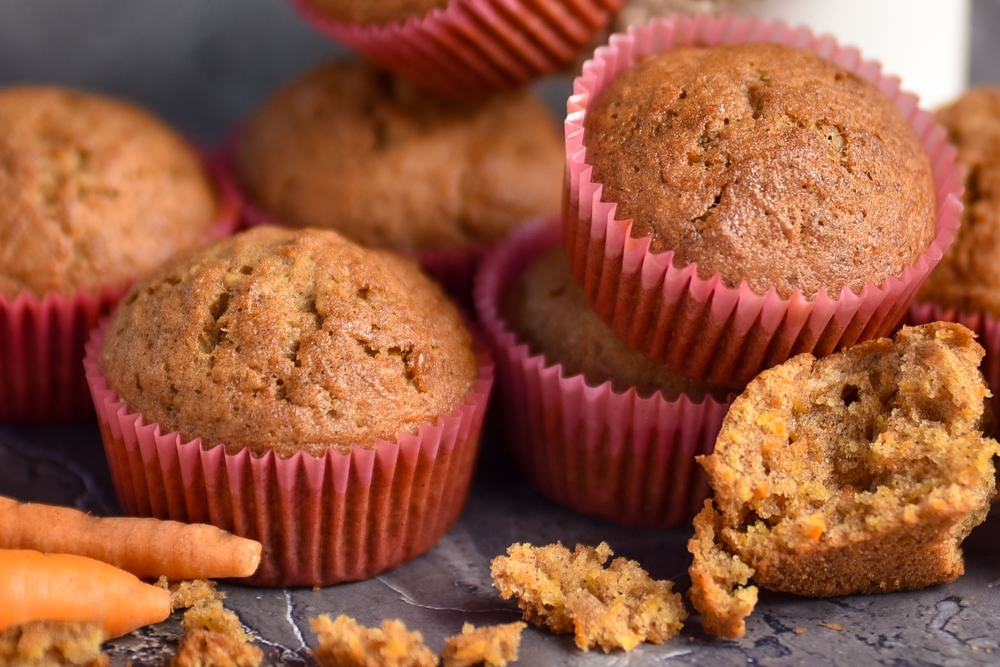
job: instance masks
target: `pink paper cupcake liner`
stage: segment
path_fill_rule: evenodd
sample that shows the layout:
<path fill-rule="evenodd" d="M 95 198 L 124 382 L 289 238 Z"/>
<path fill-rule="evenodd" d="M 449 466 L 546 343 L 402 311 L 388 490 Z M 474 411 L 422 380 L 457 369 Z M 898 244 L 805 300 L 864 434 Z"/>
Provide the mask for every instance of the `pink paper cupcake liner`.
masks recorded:
<path fill-rule="evenodd" d="M 476 269 L 490 246 L 485 243 L 475 243 L 467 246 L 424 250 L 411 254 L 425 272 L 437 281 L 453 299 L 471 312 L 471 292 Z M 221 176 L 239 201 L 243 224 L 247 227 L 262 225 L 290 226 L 261 209 L 253 202 L 240 185 L 233 166 L 236 147 L 242 134 L 242 128 L 238 127 L 230 133 L 220 149 L 218 159 L 224 167 Z"/>
<path fill-rule="evenodd" d="M 760 371 L 805 351 L 821 356 L 855 343 L 890 333 L 898 324 L 921 283 L 951 243 L 960 221 L 962 188 L 953 148 L 946 143 L 946 131 L 934 122 L 932 113 L 918 108 L 916 96 L 900 91 L 898 78 L 882 75 L 879 63 L 863 60 L 856 49 L 839 47 L 830 35 L 817 36 L 805 27 L 790 28 L 783 23 L 702 15 L 694 18 L 653 19 L 647 27 L 630 26 L 627 34 L 616 34 L 584 64 L 582 75 L 575 80 L 565 125 L 567 159 L 565 241 L 574 275 L 598 314 L 630 345 L 679 374 L 725 386 L 742 387 Z M 938 203 L 936 237 L 923 255 L 900 275 L 887 278 L 882 285 L 867 284 L 858 295 L 846 288 L 837 296 L 821 292 L 809 300 L 797 292 L 785 300 L 772 289 L 764 296 L 753 293 L 744 282 L 736 289 L 722 285 L 719 274 L 706 281 L 698 276 L 695 263 L 682 268 L 673 265 L 673 252 L 650 253 L 648 238 L 631 238 L 631 220 L 615 219 L 615 203 L 601 201 L 602 186 L 592 180 L 583 142 L 584 117 L 590 100 L 619 73 L 643 58 L 682 45 L 751 42 L 777 42 L 808 48 L 874 83 L 891 98 L 918 133 L 932 164 Z"/>
<path fill-rule="evenodd" d="M 913 326 L 938 321 L 948 321 L 960 323 L 977 334 L 978 342 L 983 346 L 985 353 L 980 369 L 992 394 L 991 405 L 995 416 L 1000 416 L 1000 321 L 985 312 L 962 312 L 955 308 L 946 307 L 939 304 L 914 302 L 910 307 L 905 323 Z"/>
<path fill-rule="evenodd" d="M 572 62 L 607 24 L 626 0 L 451 0 L 444 8 L 432 10 L 424 16 L 385 25 L 358 25 L 332 20 L 315 9 L 309 0 L 291 0 L 294 7 L 322 34 L 349 47 L 388 70 L 401 75 L 429 90 L 454 98 L 481 97 L 500 90 L 514 88 L 551 73 Z"/>
<path fill-rule="evenodd" d="M 25 424 L 70 421 L 93 418 L 93 406 L 81 363 L 87 338 L 102 316 L 109 314 L 128 288 L 128 284 L 102 286 L 98 291 L 78 290 L 68 296 L 51 291 L 40 297 L 25 292 L 12 299 L 0 293 L 0 422 Z M 219 194 L 219 218 L 204 238 L 205 242 L 233 233 L 239 222 L 239 198 L 228 180 L 222 176 L 222 167 L 218 160 L 208 157 L 206 162 Z"/>
<path fill-rule="evenodd" d="M 477 276 L 474 296 L 480 324 L 494 352 L 508 447 L 524 478 L 548 498 L 577 511 L 630 525 L 673 526 L 689 523 L 709 493 L 707 478 L 693 457 L 711 452 L 728 405 L 707 396 L 699 401 L 684 395 L 670 401 L 658 392 L 644 399 L 633 389 L 617 394 L 608 381 L 592 388 L 581 375 L 564 377 L 562 364 L 548 364 L 542 355 L 534 354 L 509 330 L 499 314 L 498 304 L 507 286 L 539 256 L 562 240 L 558 219 L 552 219 L 517 232 L 487 255 Z"/>
<path fill-rule="evenodd" d="M 126 515 L 209 523 L 263 544 L 262 561 L 257 573 L 239 583 L 271 587 L 318 586 L 363 579 L 405 563 L 431 548 L 457 519 L 462 510 L 470 486 L 485 411 L 493 379 L 493 366 L 484 350 L 479 356 L 479 375 L 464 402 L 432 424 L 422 424 L 416 435 L 400 432 L 395 443 L 379 439 L 371 450 L 355 445 L 346 455 L 329 448 L 321 459 L 301 452 L 287 459 L 270 452 L 258 457 L 245 449 L 230 455 L 222 444 L 205 449 L 200 439 L 184 442 L 178 432 L 162 433 L 158 423 L 148 423 L 119 399 L 102 374 L 98 359 L 108 320 L 92 333 L 84 363 L 117 497 Z"/>

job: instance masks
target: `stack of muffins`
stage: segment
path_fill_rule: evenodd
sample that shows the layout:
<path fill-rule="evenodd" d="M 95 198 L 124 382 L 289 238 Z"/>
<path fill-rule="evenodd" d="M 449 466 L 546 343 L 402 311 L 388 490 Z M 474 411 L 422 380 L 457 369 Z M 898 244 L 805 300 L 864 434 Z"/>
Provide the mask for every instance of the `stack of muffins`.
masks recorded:
<path fill-rule="evenodd" d="M 688 524 L 710 490 L 695 456 L 710 453 L 730 401 L 757 373 L 802 351 L 822 355 L 893 331 L 921 282 L 949 245 L 959 221 L 958 176 L 942 130 L 876 65 L 806 30 L 729 17 L 661 20 L 614 35 L 585 65 L 568 104 L 565 144 L 540 104 L 517 87 L 567 64 L 605 27 L 622 0 L 438 0 L 372 3 L 295 0 L 308 19 L 387 69 L 356 60 L 321 65 L 283 88 L 231 136 L 224 150 L 250 231 L 158 260 L 126 294 L 112 317 L 93 332 L 85 364 L 117 493 L 127 513 L 212 523 L 264 543 L 263 563 L 251 584 L 322 585 L 371 576 L 426 552 L 456 520 L 468 491 L 493 374 L 489 355 L 475 343 L 458 304 L 471 300 L 494 357 L 510 451 L 525 477 L 548 497 L 579 511 L 631 524 L 668 526 Z"/>
<path fill-rule="evenodd" d="M 648 525 L 681 525 L 699 510 L 708 489 L 693 456 L 711 451 L 727 401 L 761 371 L 804 351 L 819 356 L 895 331 L 919 285 L 950 243 L 958 223 L 958 175 L 942 130 L 893 79 L 830 39 L 777 24 L 700 16 L 634 26 L 597 50 L 575 82 L 566 123 L 566 204 L 560 226 L 523 233 L 485 261 L 477 282 L 477 312 L 493 341 L 511 448 L 522 471 L 546 495 L 569 507 L 615 520 Z M 640 353 L 662 378 L 670 370 L 673 379 L 657 385 L 628 371 L 634 361 L 599 362 L 593 329 L 613 330 L 622 353 Z M 559 246 L 573 278 L 541 283 L 542 264 L 516 277 L 553 244 Z M 525 315 L 504 300 L 527 290 L 545 293 L 545 323 L 524 323 Z M 571 307 L 554 299 L 578 290 L 572 298 L 595 322 L 571 325 L 574 335 L 556 332 Z M 537 333 L 539 326 L 553 332 L 548 341 Z"/>

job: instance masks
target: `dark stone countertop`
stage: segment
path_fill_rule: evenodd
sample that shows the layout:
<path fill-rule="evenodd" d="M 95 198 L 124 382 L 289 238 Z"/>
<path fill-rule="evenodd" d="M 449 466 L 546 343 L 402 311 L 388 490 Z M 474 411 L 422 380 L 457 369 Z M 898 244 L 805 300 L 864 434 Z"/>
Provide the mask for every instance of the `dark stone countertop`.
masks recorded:
<path fill-rule="evenodd" d="M 0 86 L 20 82 L 56 82 L 128 97 L 154 110 L 193 138 L 210 145 L 261 102 L 270 91 L 322 57 L 342 52 L 311 31 L 282 0 L 81 0 L 0 0 Z M 319 589 L 267 590 L 223 584 L 229 603 L 266 652 L 266 665 L 312 664 L 307 648 L 316 644 L 307 619 L 321 613 L 347 613 L 368 626 L 394 616 L 422 633 L 432 649 L 440 650 L 445 636 L 459 632 L 464 621 L 482 624 L 513 621 L 519 616 L 512 602 L 502 600 L 490 584 L 488 562 L 515 541 L 610 544 L 617 555 L 636 559 L 656 577 L 674 579 L 682 591 L 688 587 L 686 542 L 691 530 L 638 530 L 582 517 L 551 504 L 520 481 L 489 431 L 481 454 L 478 477 L 463 516 L 431 552 L 402 567 L 367 581 Z M 692 617 L 680 637 L 659 646 L 644 644 L 629 653 L 576 650 L 571 638 L 528 627 L 523 635 L 520 665 L 636 665 L 955 665 L 1000 664 L 1000 516 L 996 511 L 966 542 L 967 573 L 955 582 L 914 592 L 813 600 L 763 593 L 742 640 L 725 641 L 708 638 Z M 117 512 L 96 425 L 83 424 L 37 428 L 0 427 L 0 493 L 23 499 L 68 504 L 100 515 Z M 166 622 L 111 642 L 112 665 L 164 665 L 180 636 L 179 612 Z M 975 0 L 971 81 L 983 82 L 1000 79 L 1000 2 Z M 569 81 L 554 79 L 540 85 L 557 115 L 564 107 Z"/>
<path fill-rule="evenodd" d="M 464 514 L 433 550 L 408 564 L 368 580 L 318 589 L 260 589 L 223 584 L 227 607 L 237 612 L 266 655 L 265 665 L 313 664 L 308 649 L 317 643 L 307 620 L 322 613 L 351 615 L 364 625 L 376 626 L 385 618 L 400 618 L 412 630 L 419 630 L 432 650 L 441 651 L 444 637 L 458 633 L 466 620 L 477 625 L 511 622 L 520 616 L 513 601 L 503 601 L 491 584 L 488 562 L 514 542 L 588 544 L 608 541 L 616 555 L 638 560 L 655 578 L 674 580 L 681 591 L 688 588 L 686 543 L 691 529 L 635 529 L 577 515 L 550 503 L 518 479 L 495 437 L 486 437 L 475 483 Z M 706 637 L 693 615 L 679 637 L 660 645 L 644 644 L 630 652 L 578 651 L 569 635 L 558 636 L 530 626 L 523 634 L 520 663 L 524 665 L 590 665 L 608 667 L 631 665 L 896 665 L 1000 665 L 1000 512 L 995 511 L 966 541 L 966 574 L 955 582 L 918 591 L 814 600 L 762 592 L 759 604 L 747 622 L 747 636 L 733 642 Z M 0 493 L 24 499 L 71 505 L 100 515 L 117 511 L 97 426 L 81 424 L 40 428 L 0 427 Z M 167 664 L 180 637 L 180 611 L 165 621 L 109 643 L 112 665 L 141 667 Z"/>

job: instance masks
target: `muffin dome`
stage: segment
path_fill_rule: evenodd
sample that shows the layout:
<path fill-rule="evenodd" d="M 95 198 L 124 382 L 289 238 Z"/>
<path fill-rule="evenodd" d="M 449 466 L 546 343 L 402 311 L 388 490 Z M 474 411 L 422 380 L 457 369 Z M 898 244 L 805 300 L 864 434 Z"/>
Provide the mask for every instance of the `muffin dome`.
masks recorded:
<path fill-rule="evenodd" d="M 147 112 L 127 102 L 92 94 L 51 87 L 22 86 L 0 90 L 0 292 L 10 297 L 26 291 L 40 296 L 51 290 L 66 294 L 78 289 L 96 291 L 101 285 L 121 285 L 152 268 L 179 250 L 196 244 L 210 229 L 217 219 L 216 195 L 199 157 L 181 137 Z"/>
<path fill-rule="evenodd" d="M 246 447 L 257 453 L 272 450 L 284 457 L 301 450 L 319 456 L 330 446 L 346 452 L 352 443 L 371 448 L 378 438 L 394 440 L 400 430 L 415 432 L 418 426 L 452 410 L 470 391 L 478 371 L 471 337 L 454 305 L 412 263 L 391 253 L 360 248 L 331 231 L 258 228 L 175 258 L 134 286 L 112 318 L 100 356 L 100 366 L 111 388 L 135 411 L 190 440 L 200 436 L 206 445 L 225 443 L 229 452 Z"/>
<path fill-rule="evenodd" d="M 366 24 L 370 23 L 381 24 L 404 21 L 412 16 L 420 17 L 435 8 L 444 8 L 450 0 L 308 0 L 317 11 L 332 19 L 353 23 Z"/>
<path fill-rule="evenodd" d="M 954 103 L 938 112 L 937 119 L 948 131 L 950 141 L 958 148 L 957 160 L 963 170 L 964 190 L 962 221 L 953 243 L 922 286 L 917 300 L 930 301 L 967 312 L 984 311 L 1000 320 L 1000 203 L 1000 88 L 977 88 L 969 91 Z"/>
<path fill-rule="evenodd" d="M 363 63 L 345 61 L 324 64 L 278 91 L 250 122 L 234 156 L 237 174 L 252 201 L 275 220 L 293 227 L 332 228 L 365 245 L 412 251 L 462 246 L 499 239 L 527 218 L 556 213 L 560 207 L 564 148 L 554 122 L 540 102 L 522 93 L 500 95 L 480 104 L 461 105 L 439 100 Z"/>
<path fill-rule="evenodd" d="M 931 167 L 915 131 L 887 97 L 872 84 L 807 50 L 771 42 L 705 47 L 679 47 L 648 58 L 621 73 L 594 98 L 584 119 L 584 139 L 595 182 L 603 185 L 602 200 L 617 203 L 616 219 L 633 219 L 632 237 L 649 237 L 651 252 L 673 251 L 677 266 L 697 262 L 699 275 L 706 280 L 718 272 L 727 287 L 737 287 L 743 280 L 760 295 L 773 286 L 783 299 L 799 289 L 808 298 L 823 290 L 834 296 L 845 286 L 857 292 L 868 282 L 878 285 L 914 262 L 936 236 L 936 199 Z"/>

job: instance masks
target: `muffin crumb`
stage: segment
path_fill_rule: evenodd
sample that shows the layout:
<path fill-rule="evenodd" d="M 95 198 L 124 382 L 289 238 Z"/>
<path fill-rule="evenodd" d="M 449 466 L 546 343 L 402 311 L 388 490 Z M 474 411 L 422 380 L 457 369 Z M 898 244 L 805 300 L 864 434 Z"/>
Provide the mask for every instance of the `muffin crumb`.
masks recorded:
<path fill-rule="evenodd" d="M 445 645 L 442 655 L 444 667 L 472 667 L 476 665 L 484 665 L 488 667 L 505 667 L 509 662 L 517 662 L 522 630 L 527 626 L 522 622 L 513 623 L 475 628 L 471 623 L 464 623 L 461 633 L 445 639 Z"/>
<path fill-rule="evenodd" d="M 214 601 L 222 601 L 225 597 L 225 593 L 217 590 L 214 581 L 201 579 L 197 580 L 183 581 L 170 583 L 164 575 L 157 580 L 156 585 L 169 591 L 171 595 L 171 606 L 173 610 L 190 608 L 196 605 Z"/>
<path fill-rule="evenodd" d="M 757 585 L 771 590 L 816 597 L 915 589 L 953 580 L 964 572 L 960 543 L 986 516 L 995 492 L 994 456 L 1000 455 L 999 443 L 982 435 L 989 393 L 977 368 L 984 354 L 971 331 L 958 324 L 937 322 L 917 327 L 904 327 L 893 339 L 872 340 L 819 360 L 805 353 L 759 375 L 735 401 L 723 423 L 713 454 L 700 458 L 715 494 L 695 521 L 696 536 L 688 543 L 693 555 L 691 601 L 702 614 L 705 631 L 730 638 L 744 634 L 743 618 L 753 609 L 755 593 L 743 587 L 751 576 Z"/>
<path fill-rule="evenodd" d="M 234 667 L 257 667 L 263 661 L 263 651 L 250 643 L 250 638 L 244 630 L 236 614 L 224 608 L 218 599 L 206 598 L 194 604 L 184 615 L 182 622 L 184 634 L 176 654 L 171 662 L 171 667 L 207 667 L 213 665 L 230 665 Z"/>
<path fill-rule="evenodd" d="M 0 632 L 0 664 L 24 667 L 59 667 L 63 666 L 106 667 L 110 662 L 109 656 L 100 650 L 105 636 L 99 623 L 92 622 L 56 621 L 34 621 L 11 627 Z"/>
<path fill-rule="evenodd" d="M 508 550 L 508 555 L 495 558 L 491 563 L 493 582 L 505 600 L 515 596 L 525 620 L 540 627 L 547 627 L 557 634 L 572 633 L 578 647 L 585 651 L 599 645 L 606 653 L 617 647 L 629 651 L 643 641 L 659 644 L 677 635 L 687 614 L 680 595 L 672 592 L 673 583 L 669 581 L 654 581 L 636 562 L 619 557 L 613 560 L 607 570 L 603 567 L 613 552 L 603 541 L 596 548 L 578 545 L 572 553 L 560 543 L 539 547 L 524 543 L 513 544 Z"/>
<path fill-rule="evenodd" d="M 361 626 L 352 618 L 342 614 L 332 621 L 328 615 L 324 614 L 310 619 L 310 626 L 319 638 L 319 645 L 312 653 L 321 667 L 433 667 L 438 665 L 438 658 L 427 648 L 419 631 L 409 632 L 403 622 L 395 619 L 384 619 L 380 628 L 369 628 Z"/>

